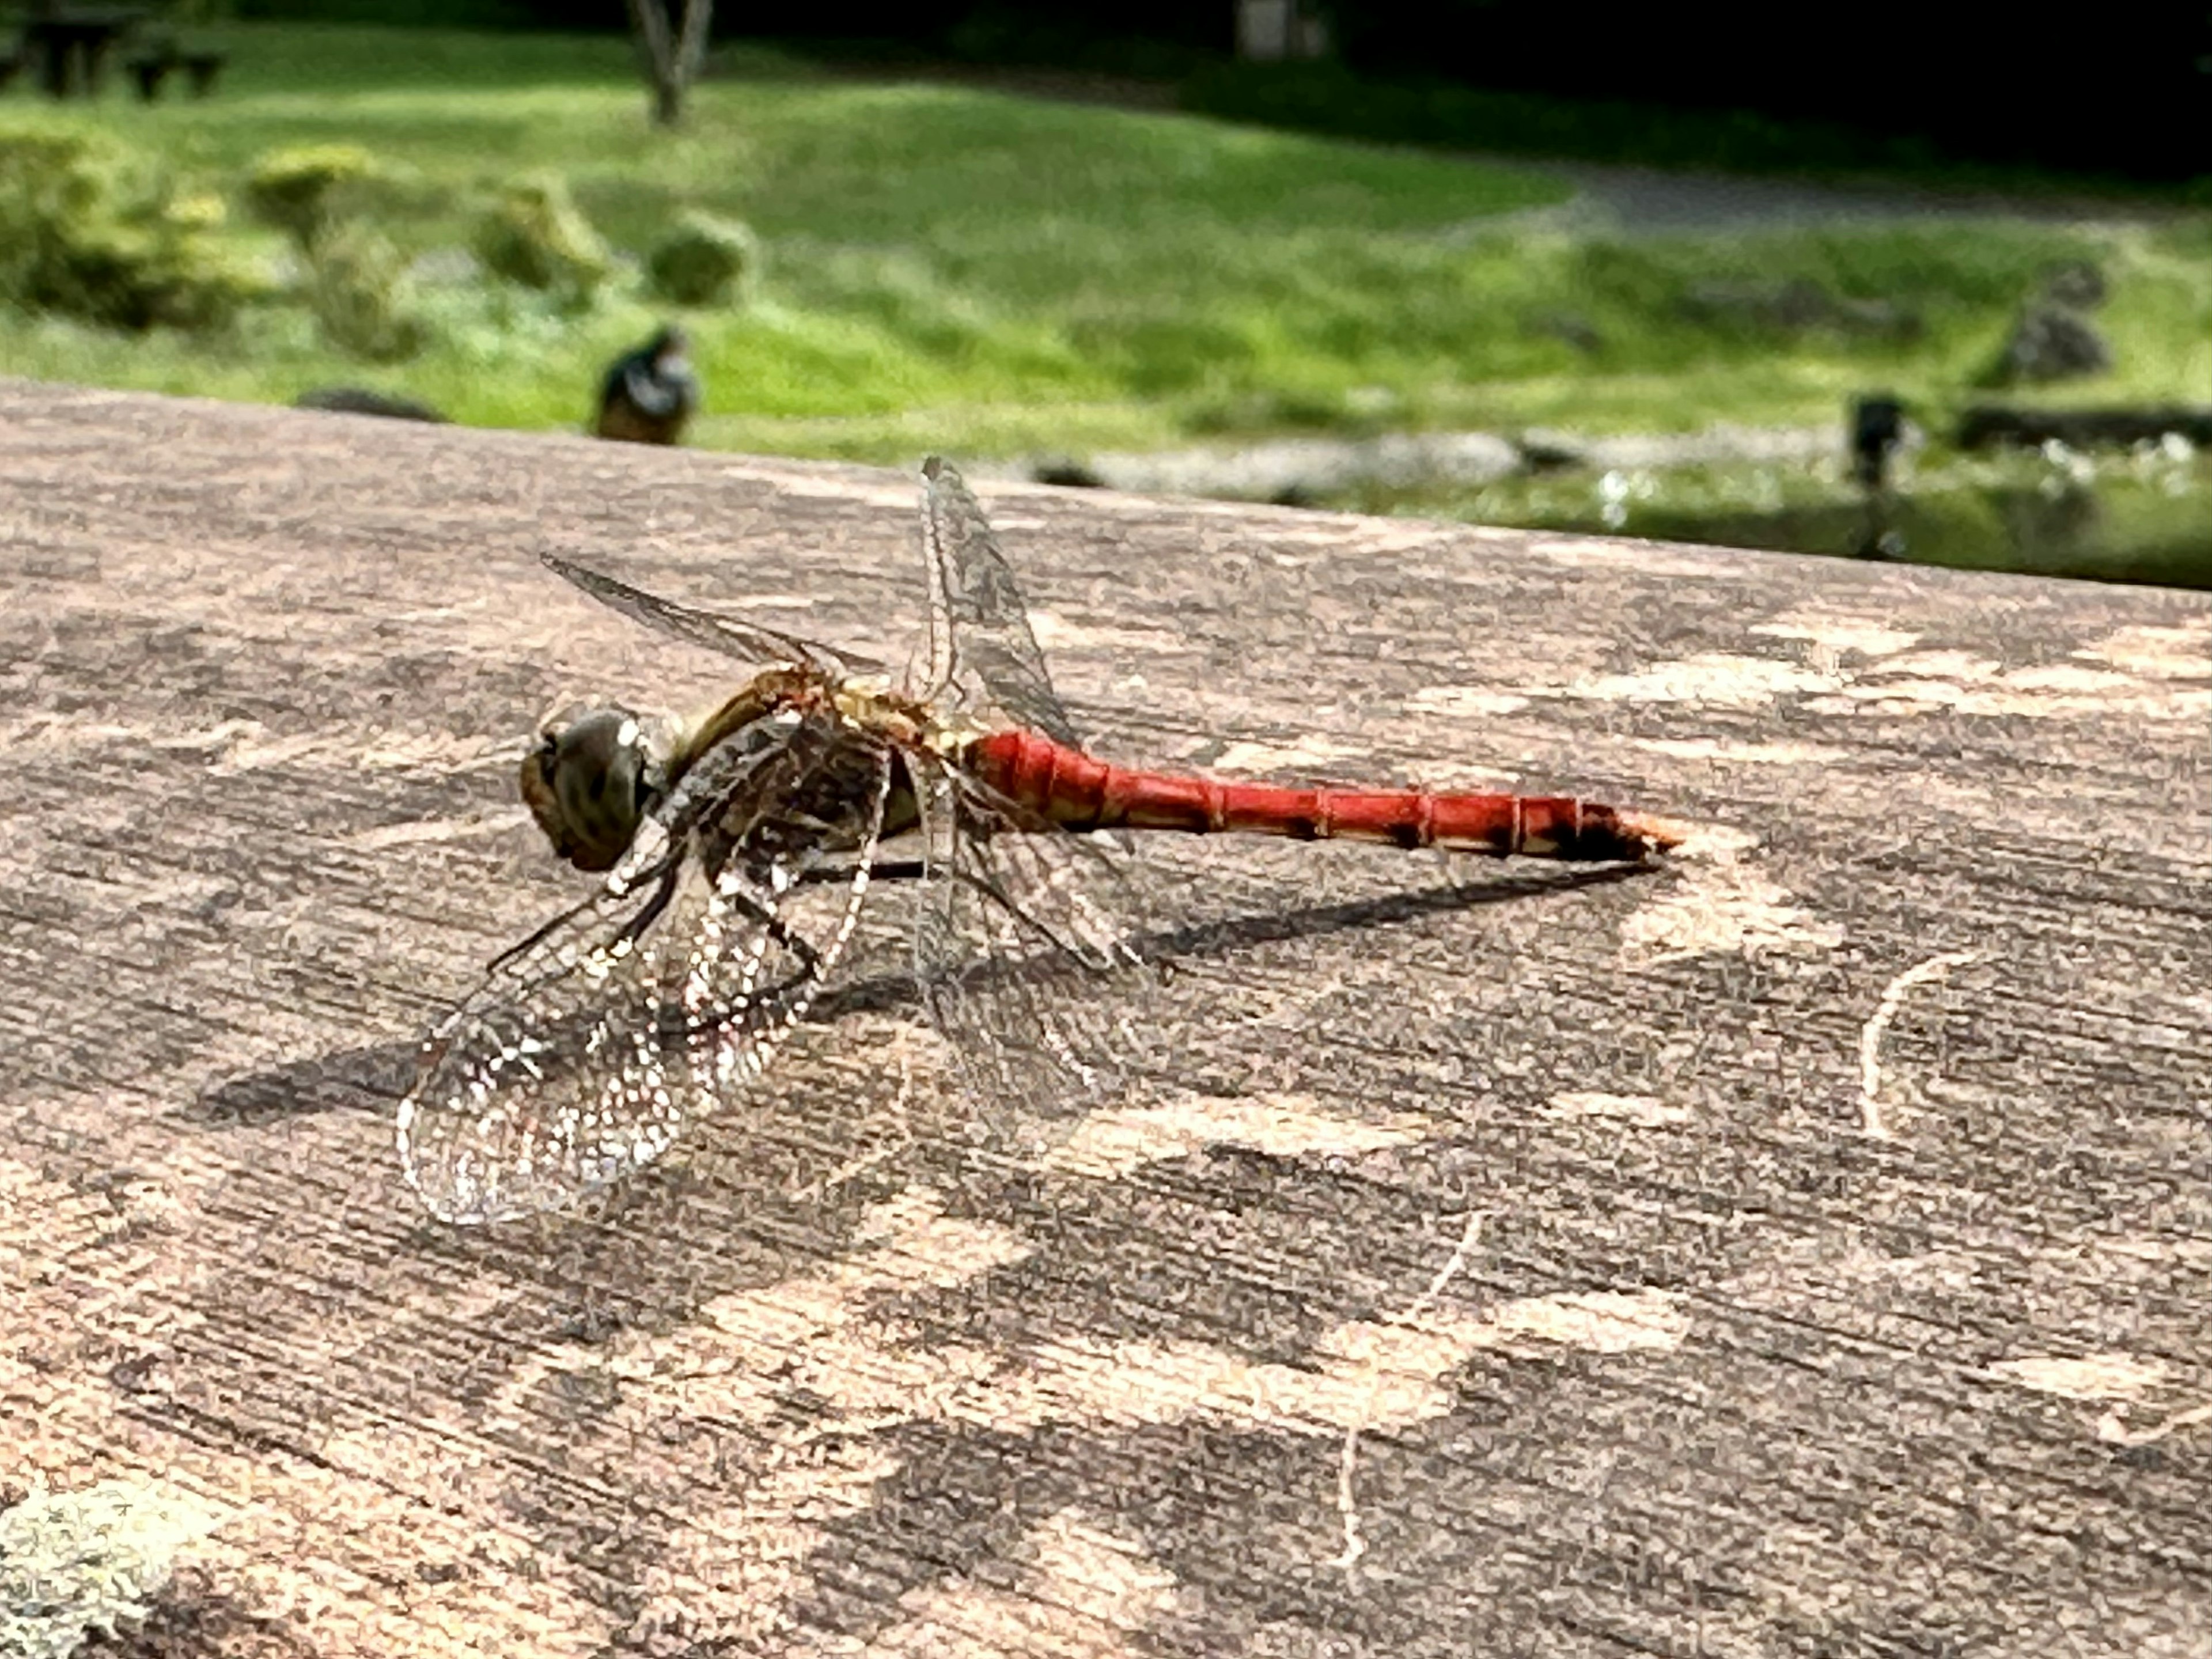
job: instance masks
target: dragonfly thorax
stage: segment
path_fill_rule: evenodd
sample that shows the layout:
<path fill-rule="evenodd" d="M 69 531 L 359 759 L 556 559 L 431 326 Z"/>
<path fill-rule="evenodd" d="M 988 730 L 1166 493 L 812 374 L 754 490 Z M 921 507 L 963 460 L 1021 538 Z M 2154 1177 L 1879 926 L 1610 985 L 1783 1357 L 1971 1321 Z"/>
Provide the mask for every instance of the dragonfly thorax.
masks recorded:
<path fill-rule="evenodd" d="M 839 717 L 849 725 L 895 748 L 917 749 L 939 747 L 941 721 L 921 704 L 872 679 L 856 678 L 845 680 L 833 691 L 830 701 Z"/>

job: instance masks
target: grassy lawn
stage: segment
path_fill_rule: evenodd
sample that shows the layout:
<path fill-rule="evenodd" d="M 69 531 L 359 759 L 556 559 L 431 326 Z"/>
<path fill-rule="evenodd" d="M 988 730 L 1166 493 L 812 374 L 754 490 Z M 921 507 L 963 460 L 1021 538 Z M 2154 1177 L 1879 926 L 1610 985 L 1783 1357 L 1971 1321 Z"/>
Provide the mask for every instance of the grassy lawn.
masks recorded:
<path fill-rule="evenodd" d="M 1832 419 L 1847 392 L 1880 382 L 1936 409 L 1954 400 L 1996 346 L 2041 266 L 2069 255 L 2098 258 L 2116 285 L 2102 317 L 2123 368 L 2084 396 L 2212 399 L 2212 246 L 2201 228 L 2094 233 L 2007 223 L 1626 243 L 1547 230 L 1504 216 L 1557 202 L 1559 187 L 1510 167 L 1178 116 L 1054 103 L 950 86 L 830 79 L 763 52 L 697 92 L 690 125 L 675 137 L 652 132 L 627 45 L 619 40 L 234 25 L 227 81 L 214 100 L 59 111 L 17 93 L 0 104 L 0 131 L 93 125 L 231 204 L 224 239 L 280 273 L 293 258 L 283 238 L 250 222 L 240 191 L 253 160 L 278 146 L 343 141 L 366 146 L 397 175 L 376 226 L 410 256 L 467 246 L 473 219 L 507 180 L 550 168 L 617 249 L 637 254 L 686 206 L 744 219 L 767 244 L 767 276 L 745 306 L 686 313 L 708 397 L 696 444 L 907 462 L 931 446 L 975 456 L 1157 445 L 1298 428 L 1555 424 L 1609 431 Z M 672 311 L 631 284 L 579 313 L 495 282 L 424 280 L 418 295 L 428 343 L 404 362 L 363 364 L 330 346 L 305 305 L 283 290 L 214 331 L 126 334 L 0 306 L 0 373 L 273 402 L 333 382 L 407 392 L 471 422 L 532 428 L 579 424 L 603 362 Z M 1919 319 L 1912 339 L 1820 327 L 1789 334 L 1683 309 L 1698 289 L 1797 277 L 1844 299 L 1886 301 Z"/>

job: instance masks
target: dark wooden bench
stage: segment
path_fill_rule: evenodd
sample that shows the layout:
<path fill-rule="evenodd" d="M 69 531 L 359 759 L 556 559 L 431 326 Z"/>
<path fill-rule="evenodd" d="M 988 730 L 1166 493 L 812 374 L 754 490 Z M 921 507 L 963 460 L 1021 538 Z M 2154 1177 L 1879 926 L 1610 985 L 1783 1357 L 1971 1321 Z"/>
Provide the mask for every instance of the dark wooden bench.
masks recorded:
<path fill-rule="evenodd" d="M 169 51 L 164 49 L 140 54 L 127 60 L 125 67 L 131 76 L 142 102 L 157 101 L 161 84 L 176 60 Z"/>
<path fill-rule="evenodd" d="M 424 1029 L 493 953 L 583 890 L 531 831 L 513 777 L 543 711 L 578 697 L 694 708 L 728 689 L 735 665 L 631 626 L 539 567 L 546 540 L 662 592 L 902 660 L 921 605 L 909 473 L 0 382 L 0 1564 L 113 1602 L 161 1566 L 115 1651 L 179 1653 L 1011 1653 L 1327 1656 L 2185 1653 L 2212 1626 L 2212 596 L 981 483 L 1066 699 L 1102 753 L 1272 776 L 1395 776 L 1589 793 L 1699 826 L 1667 869 L 1601 877 L 1287 843 L 1166 846 L 1163 915 L 1210 892 L 1229 912 L 1159 997 L 1168 1074 L 1032 1157 L 978 1130 L 910 996 L 859 996 L 800 1029 L 768 1079 L 653 1170 L 579 1214 L 465 1231 L 430 1222 L 397 1179 L 392 1118 Z M 897 955 L 898 883 L 862 938 Z"/>
<path fill-rule="evenodd" d="M 182 71 L 188 78 L 193 97 L 209 96 L 228 56 L 220 52 L 186 52 L 166 44 L 132 58 L 127 65 L 133 76 L 142 101 L 156 102 L 165 79 L 173 71 Z"/>
<path fill-rule="evenodd" d="M 143 22 L 147 14 L 139 7 L 67 7 L 53 5 L 36 8 L 22 22 L 22 53 L 37 66 L 40 87 L 50 97 L 96 96 L 101 88 L 109 57 Z"/>

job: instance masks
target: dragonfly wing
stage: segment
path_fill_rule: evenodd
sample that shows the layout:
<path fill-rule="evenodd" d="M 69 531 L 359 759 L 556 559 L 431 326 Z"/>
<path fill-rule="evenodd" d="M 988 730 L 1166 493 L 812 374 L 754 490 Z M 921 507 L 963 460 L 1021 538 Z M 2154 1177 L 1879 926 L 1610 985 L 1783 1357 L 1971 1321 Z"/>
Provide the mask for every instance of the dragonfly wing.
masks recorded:
<path fill-rule="evenodd" d="M 633 620 L 684 641 L 752 664 L 787 664 L 823 666 L 848 673 L 879 672 L 881 665 L 859 655 L 719 613 L 684 605 L 643 591 L 611 576 L 549 551 L 539 552 L 544 564 L 590 596 Z"/>
<path fill-rule="evenodd" d="M 967 1085 L 986 1107 L 1007 1119 L 1046 1117 L 1116 1097 L 1131 1084 L 1152 1026 L 1151 1006 L 1159 970 L 1139 945 L 1138 921 L 1146 913 L 1138 878 L 1104 837 L 1074 835 L 1051 824 L 951 768 L 932 768 L 917 784 L 928 874 L 915 933 L 915 973 L 933 1021 L 950 1042 Z"/>
<path fill-rule="evenodd" d="M 930 586 L 931 696 L 951 696 L 976 714 L 995 713 L 1010 723 L 1079 747 L 1079 741 L 1064 706 L 1053 689 L 1017 582 L 975 496 L 951 465 L 934 456 L 924 463 L 923 542 Z"/>
<path fill-rule="evenodd" d="M 485 1223 L 567 1205 L 657 1158 L 692 1124 L 757 1076 L 836 963 L 857 921 L 890 783 L 889 757 L 833 720 L 781 715 L 703 756 L 596 894 L 495 963 L 485 981 L 433 1035 L 397 1126 L 403 1173 L 432 1212 L 450 1222 Z M 852 879 L 833 884 L 805 880 L 824 852 L 860 854 Z"/>

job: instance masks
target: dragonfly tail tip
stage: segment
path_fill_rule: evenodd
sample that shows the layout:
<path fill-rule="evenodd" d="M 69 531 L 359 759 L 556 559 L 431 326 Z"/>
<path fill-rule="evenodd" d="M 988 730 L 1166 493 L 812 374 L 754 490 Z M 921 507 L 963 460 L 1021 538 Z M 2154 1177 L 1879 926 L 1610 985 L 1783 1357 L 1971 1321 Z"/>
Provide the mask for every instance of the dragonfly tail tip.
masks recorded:
<path fill-rule="evenodd" d="M 1694 827 L 1685 822 L 1641 813 L 1623 813 L 1620 819 L 1622 829 L 1642 842 L 1644 851 L 1662 854 L 1674 850 L 1689 840 Z"/>

